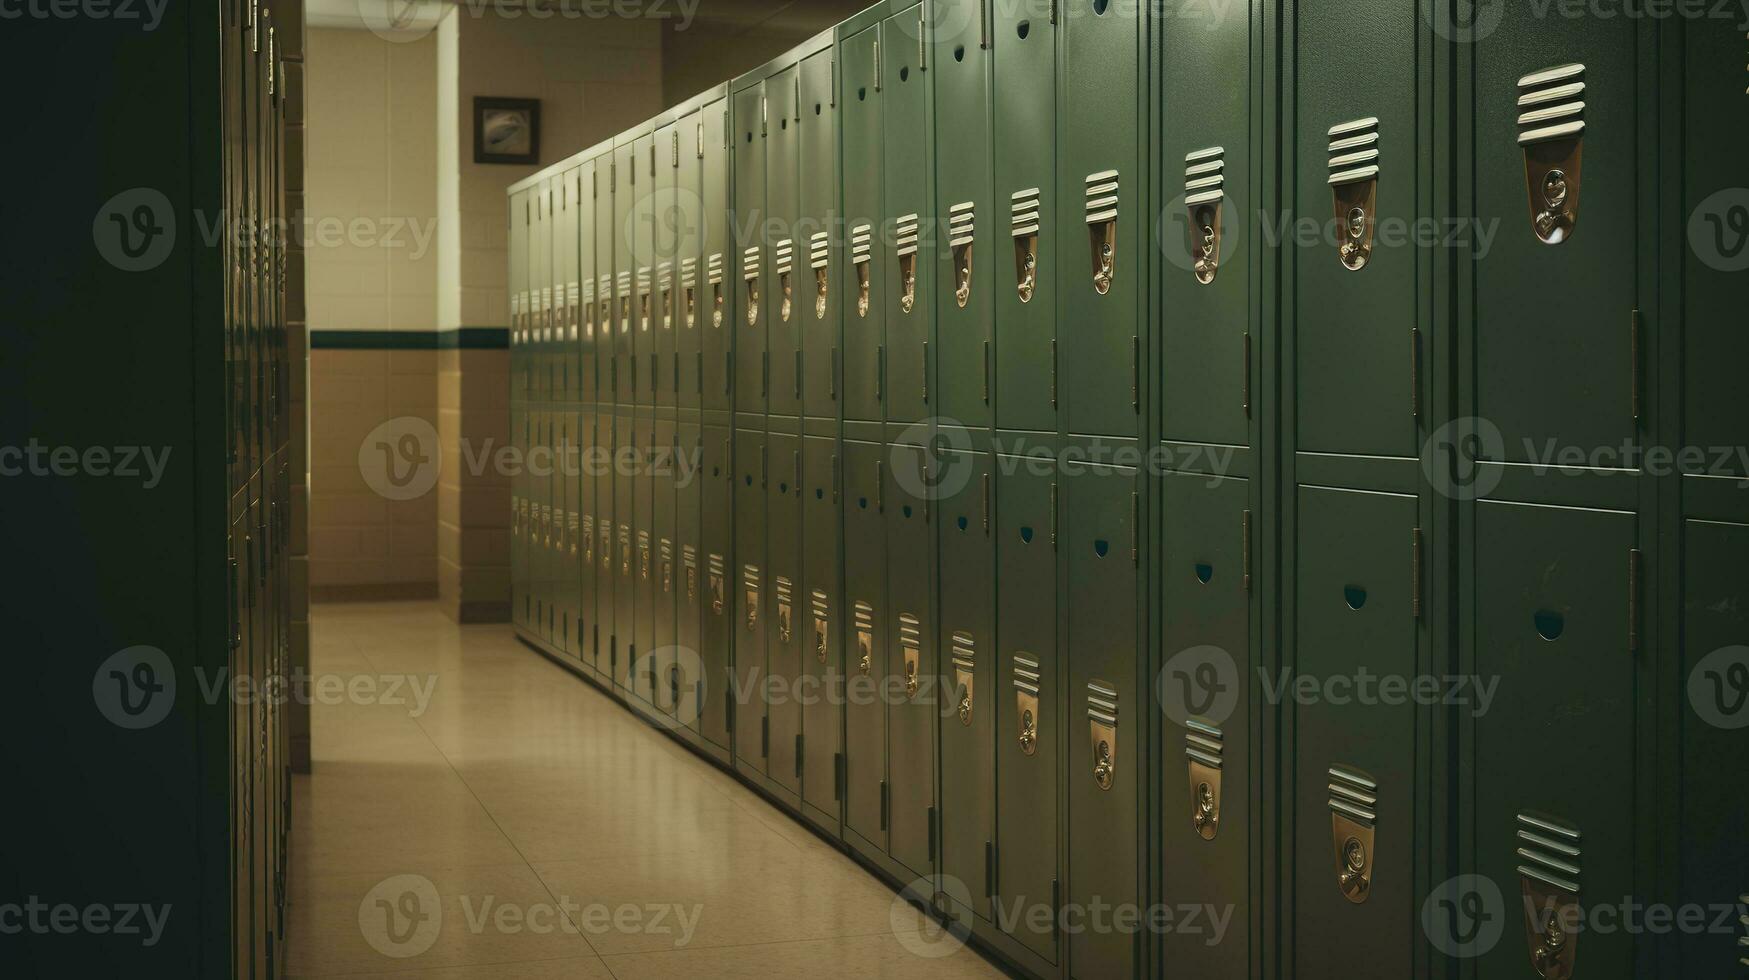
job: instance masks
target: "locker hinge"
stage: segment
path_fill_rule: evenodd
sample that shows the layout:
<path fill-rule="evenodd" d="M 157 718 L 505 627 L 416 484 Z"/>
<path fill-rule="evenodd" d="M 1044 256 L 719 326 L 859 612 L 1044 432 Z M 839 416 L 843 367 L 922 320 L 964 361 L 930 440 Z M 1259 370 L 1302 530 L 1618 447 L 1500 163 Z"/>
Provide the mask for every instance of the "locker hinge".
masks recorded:
<path fill-rule="evenodd" d="M 1412 529 L 1412 552 L 1411 556 L 1412 564 L 1411 574 L 1412 594 L 1412 609 L 1414 618 L 1419 620 L 1422 616 L 1422 530 L 1419 526 Z"/>
<path fill-rule="evenodd" d="M 982 528 L 987 537 L 990 527 L 990 475 L 986 473 L 981 475 L 982 485 Z"/>
<path fill-rule="evenodd" d="M 1420 357 L 1421 341 L 1419 327 L 1411 327 L 1410 372 L 1409 384 L 1412 419 L 1419 420 L 1421 416 L 1420 391 L 1421 387 L 1420 382 Z"/>
<path fill-rule="evenodd" d="M 1138 528 L 1139 510 L 1139 493 L 1132 490 L 1131 499 L 1130 528 L 1130 546 L 1132 565 L 1139 564 Z"/>
<path fill-rule="evenodd" d="M 761 127 L 760 132 L 762 137 L 767 135 L 768 117 L 768 101 L 766 97 L 762 95 L 761 100 Z"/>
<path fill-rule="evenodd" d="M 1252 414 L 1251 389 L 1251 369 L 1252 355 L 1251 336 L 1247 330 L 1242 336 L 1242 404 L 1245 417 L 1250 418 Z"/>
<path fill-rule="evenodd" d="M 770 739 L 769 716 L 761 718 L 761 758 L 769 758 Z"/>
<path fill-rule="evenodd" d="M 760 448 L 760 480 L 759 485 L 762 490 L 768 487 L 769 444 L 762 444 Z"/>
<path fill-rule="evenodd" d="M 1628 633 L 1627 640 L 1629 653 L 1637 652 L 1639 648 L 1640 620 L 1639 580 L 1640 576 L 1641 552 L 1638 548 L 1629 550 L 1628 575 Z"/>
<path fill-rule="evenodd" d="M 616 191 L 617 187 L 617 161 L 613 161 L 610 165 L 610 193 Z"/>
<path fill-rule="evenodd" d="M 921 347 L 920 368 L 922 383 L 922 400 L 926 405 L 929 400 L 929 360 L 928 356 L 929 342 L 924 340 Z"/>
<path fill-rule="evenodd" d="M 698 159 L 704 159 L 704 132 L 702 120 L 696 124 L 696 139 L 695 144 L 697 148 L 696 153 Z"/>
<path fill-rule="evenodd" d="M 679 164 L 679 142 L 678 129 L 671 132 L 671 168 L 678 168 Z"/>
<path fill-rule="evenodd" d="M 696 365 L 695 376 L 695 392 L 702 395 L 703 389 L 704 357 L 702 350 L 695 353 L 695 361 Z"/>
<path fill-rule="evenodd" d="M 1053 338 L 1050 342 L 1050 402 L 1053 409 L 1058 408 L 1058 369 L 1057 340 Z"/>
<path fill-rule="evenodd" d="M 722 125 L 723 141 L 722 148 L 726 150 L 730 148 L 732 139 L 729 123 L 729 109 L 725 107 L 722 113 Z"/>
<path fill-rule="evenodd" d="M 877 93 L 881 92 L 883 73 L 879 38 L 874 38 L 873 47 L 875 76 L 874 81 L 874 88 Z"/>
<path fill-rule="evenodd" d="M 793 95 L 794 99 L 793 104 L 795 115 L 794 120 L 799 124 L 802 120 L 802 112 L 800 88 L 800 75 L 799 70 L 793 78 Z"/>
<path fill-rule="evenodd" d="M 833 58 L 828 61 L 829 67 L 830 83 L 828 99 L 829 108 L 836 108 L 836 99 L 838 92 L 838 70 L 836 59 Z"/>
<path fill-rule="evenodd" d="M 928 38 L 927 21 L 924 11 L 924 5 L 920 4 L 917 24 L 918 50 L 918 66 L 920 72 L 927 71 L 927 42 Z"/>
<path fill-rule="evenodd" d="M 724 719 L 724 730 L 728 731 L 733 729 L 735 708 L 732 690 L 726 690 L 724 697 L 725 702 Z"/>
<path fill-rule="evenodd" d="M 1132 409 L 1138 412 L 1140 407 L 1139 398 L 1140 365 L 1139 336 L 1132 335 L 1132 370 L 1131 385 Z"/>
<path fill-rule="evenodd" d="M 649 156 L 650 162 L 650 174 L 653 178 L 657 172 L 657 151 L 656 146 L 653 141 L 650 146 Z"/>
<path fill-rule="evenodd" d="M 802 472 L 802 465 L 799 450 L 792 450 L 793 466 L 793 483 L 799 496 L 801 492 L 803 483 Z"/>
<path fill-rule="evenodd" d="M 1248 594 L 1252 590 L 1251 553 L 1251 511 L 1247 509 L 1242 512 L 1242 581 L 1244 591 Z"/>
<path fill-rule="evenodd" d="M 981 0 L 979 6 L 980 28 L 980 49 L 987 51 L 990 47 L 990 40 L 989 31 L 990 21 L 988 0 Z"/>
<path fill-rule="evenodd" d="M 1641 421 L 1641 358 L 1640 354 L 1641 316 L 1639 308 L 1631 309 L 1629 330 L 1630 350 L 1630 401 L 1633 421 L 1637 424 Z"/>
<path fill-rule="evenodd" d="M 1049 11 L 1049 23 L 1054 26 L 1058 21 L 1058 10 L 1059 0 L 1050 0 Z"/>
<path fill-rule="evenodd" d="M 884 779 L 879 782 L 880 812 L 880 830 L 884 831 L 888 830 L 889 796 L 888 783 Z"/>
<path fill-rule="evenodd" d="M 723 393 L 727 395 L 730 391 L 733 375 L 733 350 L 726 350 L 724 353 L 724 374 Z"/>
<path fill-rule="evenodd" d="M 795 737 L 795 775 L 799 780 L 803 774 L 803 769 L 804 737 L 803 733 L 797 733 Z"/>
<path fill-rule="evenodd" d="M 591 170 L 592 198 L 598 198 L 598 171 Z"/>
<path fill-rule="evenodd" d="M 1059 488 L 1057 483 L 1052 482 L 1050 486 L 1050 540 L 1054 551 L 1057 547 L 1058 543 L 1059 509 Z"/>

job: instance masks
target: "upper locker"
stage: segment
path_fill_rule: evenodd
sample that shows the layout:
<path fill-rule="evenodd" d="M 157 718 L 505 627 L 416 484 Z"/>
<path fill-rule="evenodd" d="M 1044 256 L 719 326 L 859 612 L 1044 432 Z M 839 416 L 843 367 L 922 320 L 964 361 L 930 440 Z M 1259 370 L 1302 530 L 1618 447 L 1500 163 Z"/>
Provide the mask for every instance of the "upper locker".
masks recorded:
<path fill-rule="evenodd" d="M 552 640 L 564 653 L 577 654 L 579 581 L 577 573 L 578 555 L 576 540 L 580 527 L 577 451 L 582 442 L 576 430 L 577 421 L 576 402 L 579 392 L 579 239 L 578 170 L 568 164 L 552 179 L 556 210 L 553 220 L 551 277 L 555 310 L 555 345 L 558 376 L 556 383 L 553 446 L 554 539 L 556 628 Z"/>
<path fill-rule="evenodd" d="M 936 407 L 944 423 L 983 429 L 991 424 L 992 380 L 992 289 L 1001 266 L 996 262 L 992 196 L 990 87 L 992 78 L 991 27 L 983 0 L 935 0 L 930 67 L 935 129 L 936 237 L 945 236 L 946 246 L 935 248 L 937 290 L 934 297 L 939 343 L 940 396 Z"/>
<path fill-rule="evenodd" d="M 931 405 L 930 346 L 933 335 L 932 260 L 936 237 L 924 226 L 933 212 L 930 111 L 927 2 L 888 17 L 880 25 L 877 88 L 880 96 L 883 133 L 881 148 L 884 221 L 874 247 L 884 263 L 886 330 L 882 385 L 888 421 L 905 423 L 923 421 L 935 412 Z"/>
<path fill-rule="evenodd" d="M 702 263 L 707 221 L 712 217 L 704 210 L 701 186 L 705 133 L 703 110 L 693 109 L 679 117 L 670 143 L 675 174 L 672 199 L 664 220 L 673 228 L 674 242 L 670 303 L 676 340 L 672 373 L 676 405 L 684 417 L 701 409 L 704 371 L 703 319 L 709 316 L 702 298 L 706 295 Z"/>
<path fill-rule="evenodd" d="M 795 240 L 795 303 L 801 326 L 803 368 L 800 381 L 803 414 L 810 418 L 835 419 L 838 415 L 841 300 L 844 294 L 844 237 L 838 200 L 839 94 L 836 87 L 836 52 L 829 48 L 802 59 L 799 70 L 799 123 L 800 127 L 799 218 Z"/>
<path fill-rule="evenodd" d="M 597 374 L 598 357 L 595 343 L 598 323 L 597 212 L 598 192 L 595 160 L 585 155 L 574 174 L 578 260 L 577 309 L 578 336 L 575 343 L 578 361 L 577 400 L 585 410 L 592 410 L 599 397 Z"/>
<path fill-rule="evenodd" d="M 990 201 L 1002 214 L 987 214 L 984 223 L 990 245 L 985 251 L 984 278 L 994 290 L 996 427 L 1007 430 L 1057 432 L 1059 342 L 1056 336 L 1056 271 L 1055 149 L 1057 32 L 1055 0 L 994 3 L 992 33 L 994 68 L 992 142 L 994 185 Z M 1079 261 L 1079 241 L 1070 252 Z"/>
<path fill-rule="evenodd" d="M 765 413 L 769 384 L 767 329 L 769 317 L 769 254 L 762 236 L 768 219 L 766 208 L 766 155 L 769 107 L 764 82 L 752 82 L 731 95 L 734 138 L 731 222 L 732 260 L 738 298 L 734 312 L 735 412 L 759 417 Z"/>
<path fill-rule="evenodd" d="M 658 365 L 657 255 L 657 210 L 661 195 L 654 133 L 648 125 L 640 126 L 632 144 L 630 179 L 628 190 L 632 197 L 630 222 L 620 233 L 627 238 L 633 260 L 634 318 L 634 401 L 639 409 L 648 409 L 654 405 L 661 371 Z M 645 428 L 640 430 L 640 447 L 644 445 Z"/>
<path fill-rule="evenodd" d="M 698 272 L 700 349 L 701 353 L 701 403 L 705 412 L 726 413 L 731 409 L 734 377 L 732 358 L 735 313 L 731 308 L 734 291 L 731 279 L 731 219 L 729 143 L 730 136 L 728 98 L 717 98 L 700 108 L 698 215 L 700 234 L 700 251 Z"/>
<path fill-rule="evenodd" d="M 636 328 L 636 297 L 634 279 L 637 266 L 633 238 L 628 229 L 635 227 L 634 207 L 636 200 L 634 149 L 632 134 L 623 134 L 615 139 L 608 183 L 613 204 L 611 220 L 604 230 L 613 250 L 612 274 L 614 305 L 611 378 L 614 402 L 628 412 L 635 397 L 634 350 L 634 332 Z"/>
<path fill-rule="evenodd" d="M 680 300 L 682 268 L 680 259 L 684 227 L 679 215 L 680 130 L 686 118 L 670 113 L 656 128 L 651 148 L 653 156 L 653 195 L 650 216 L 653 268 L 651 385 L 657 408 L 672 410 L 678 406 L 679 388 Z"/>
<path fill-rule="evenodd" d="M 1508 897 L 1507 935 L 1478 961 L 1483 975 L 1533 968 L 1541 977 L 1624 978 L 1650 974 L 1651 943 L 1623 930 L 1583 929 L 1589 910 L 1619 906 L 1656 888 L 1648 864 L 1653 827 L 1637 817 L 1653 802 L 1644 761 L 1658 723 L 1649 694 L 1659 686 L 1650 598 L 1653 481 L 1633 452 L 1651 431 L 1654 397 L 1642 365 L 1657 333 L 1653 194 L 1655 116 L 1642 108 L 1654 86 L 1656 24 L 1636 18 L 1542 17 L 1510 5 L 1479 26 L 1473 46 L 1473 113 L 1467 138 L 1473 164 L 1477 247 L 1470 253 L 1474 306 L 1463 319 L 1465 359 L 1459 382 L 1460 415 L 1474 420 L 1477 450 L 1460 455 L 1512 463 L 1584 460 L 1579 468 L 1550 471 L 1483 463 L 1460 494 L 1474 547 L 1462 570 L 1461 617 L 1472 628 L 1466 673 L 1500 680 L 1493 706 L 1472 716 L 1474 852 L 1465 863 Z M 1585 745 L 1584 763 L 1550 769 L 1539 749 L 1554 744 Z"/>
<path fill-rule="evenodd" d="M 812 312 L 800 284 L 807 270 L 805 242 L 798 228 L 801 133 L 799 64 L 792 63 L 770 75 L 764 82 L 766 125 L 764 189 L 767 220 L 762 238 L 771 268 L 766 278 L 770 288 L 768 339 L 768 409 L 772 415 L 793 417 L 801 415 L 801 333 L 804 311 Z"/>
<path fill-rule="evenodd" d="M 880 241 L 884 226 L 883 211 L 882 148 L 885 140 L 882 113 L 882 75 L 880 63 L 880 27 L 877 23 L 855 33 L 839 37 L 836 50 L 842 79 L 842 111 L 839 117 L 842 133 L 843 281 L 841 378 L 845 420 L 879 421 L 884 417 L 882 364 L 885 348 L 885 260 Z"/>
<path fill-rule="evenodd" d="M 1151 240 L 1140 133 L 1146 132 L 1143 73 L 1146 5 L 1105 0 L 1061 0 L 1059 14 L 1056 219 L 1058 228 L 1060 323 L 1073 325 L 1076 337 L 1059 348 L 1063 377 L 1058 393 L 1065 399 L 1065 427 L 1072 433 L 1139 436 L 1142 429 L 1143 315 L 1147 301 L 1145 274 L 1151 263 L 1144 247 Z"/>

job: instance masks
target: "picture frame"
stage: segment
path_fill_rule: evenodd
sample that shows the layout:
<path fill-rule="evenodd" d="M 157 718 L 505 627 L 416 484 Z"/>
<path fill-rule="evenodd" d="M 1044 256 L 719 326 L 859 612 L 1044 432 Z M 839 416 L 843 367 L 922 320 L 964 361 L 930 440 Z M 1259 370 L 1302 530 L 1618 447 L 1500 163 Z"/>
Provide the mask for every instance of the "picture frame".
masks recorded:
<path fill-rule="evenodd" d="M 533 165 L 539 163 L 540 141 L 540 101 L 536 99 L 476 96 L 473 101 L 474 141 L 474 163 L 485 164 Z"/>

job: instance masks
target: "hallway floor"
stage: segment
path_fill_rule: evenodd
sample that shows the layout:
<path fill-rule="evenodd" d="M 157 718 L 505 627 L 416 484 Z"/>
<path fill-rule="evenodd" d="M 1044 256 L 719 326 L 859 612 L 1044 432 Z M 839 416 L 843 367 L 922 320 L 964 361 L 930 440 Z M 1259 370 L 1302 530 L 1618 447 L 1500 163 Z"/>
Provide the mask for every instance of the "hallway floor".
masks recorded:
<path fill-rule="evenodd" d="M 789 818 L 565 670 L 518 642 L 507 625 L 457 627 L 431 602 L 315 606 L 312 612 L 313 775 L 294 777 L 287 971 L 294 977 L 387 975 L 461 978 L 915 977 L 921 969 L 935 979 L 1002 976 L 974 952 L 956 947 L 872 876 Z"/>

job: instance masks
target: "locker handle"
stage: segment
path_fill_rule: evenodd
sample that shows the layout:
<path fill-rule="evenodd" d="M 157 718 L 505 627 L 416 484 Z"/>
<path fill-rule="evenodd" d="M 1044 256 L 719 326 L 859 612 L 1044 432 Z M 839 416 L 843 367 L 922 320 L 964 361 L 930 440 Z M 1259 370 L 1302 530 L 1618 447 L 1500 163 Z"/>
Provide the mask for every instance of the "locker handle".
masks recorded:
<path fill-rule="evenodd" d="M 1050 504 L 1051 532 L 1050 539 L 1053 550 L 1057 549 L 1058 543 L 1059 505 L 1059 489 L 1057 483 L 1053 482 L 1050 486 Z"/>
<path fill-rule="evenodd" d="M 1410 374 L 1409 381 L 1412 418 L 1419 420 L 1421 416 L 1420 393 L 1420 378 L 1421 374 L 1420 365 L 1420 332 L 1418 327 L 1412 327 L 1410 337 Z"/>
<path fill-rule="evenodd" d="M 1132 360 L 1131 387 L 1132 409 L 1138 411 L 1140 406 L 1139 398 L 1140 362 L 1139 336 L 1132 335 Z"/>
<path fill-rule="evenodd" d="M 1419 526 L 1412 529 L 1412 574 L 1411 578 L 1412 592 L 1412 607 L 1413 617 L 1418 620 L 1422 617 L 1422 562 L 1421 558 L 1422 530 Z"/>
<path fill-rule="evenodd" d="M 1243 588 L 1246 593 L 1250 592 L 1252 587 L 1251 522 L 1251 511 L 1247 509 L 1242 512 L 1242 576 Z"/>
<path fill-rule="evenodd" d="M 1630 402 L 1632 418 L 1636 425 L 1641 422 L 1641 386 L 1640 325 L 1641 317 L 1639 308 L 1633 308 L 1630 313 L 1629 335 L 1630 349 Z"/>
<path fill-rule="evenodd" d="M 1639 549 L 1630 549 L 1629 554 L 1628 583 L 1628 630 L 1627 643 L 1630 654 L 1639 650 L 1640 616 L 1639 586 L 1641 553 Z"/>
<path fill-rule="evenodd" d="M 928 356 L 929 342 L 925 341 L 921 344 L 920 361 L 922 401 L 927 404 L 929 400 L 929 360 Z"/>
<path fill-rule="evenodd" d="M 982 347 L 982 400 L 987 406 L 990 401 L 990 341 L 984 340 Z"/>
<path fill-rule="evenodd" d="M 990 475 L 986 473 L 981 476 L 982 482 L 982 528 L 987 537 L 990 529 Z"/>
<path fill-rule="evenodd" d="M 1139 507 L 1139 493 L 1132 491 L 1131 500 L 1130 523 L 1130 546 L 1132 565 L 1139 564 L 1138 529 Z"/>
<path fill-rule="evenodd" d="M 1251 371 L 1252 355 L 1251 336 L 1247 330 L 1242 336 L 1242 401 L 1244 416 L 1248 419 L 1252 414 L 1251 387 Z"/>
<path fill-rule="evenodd" d="M 1057 341 L 1054 337 L 1049 343 L 1050 349 L 1050 402 L 1053 409 L 1058 408 L 1058 364 Z"/>

